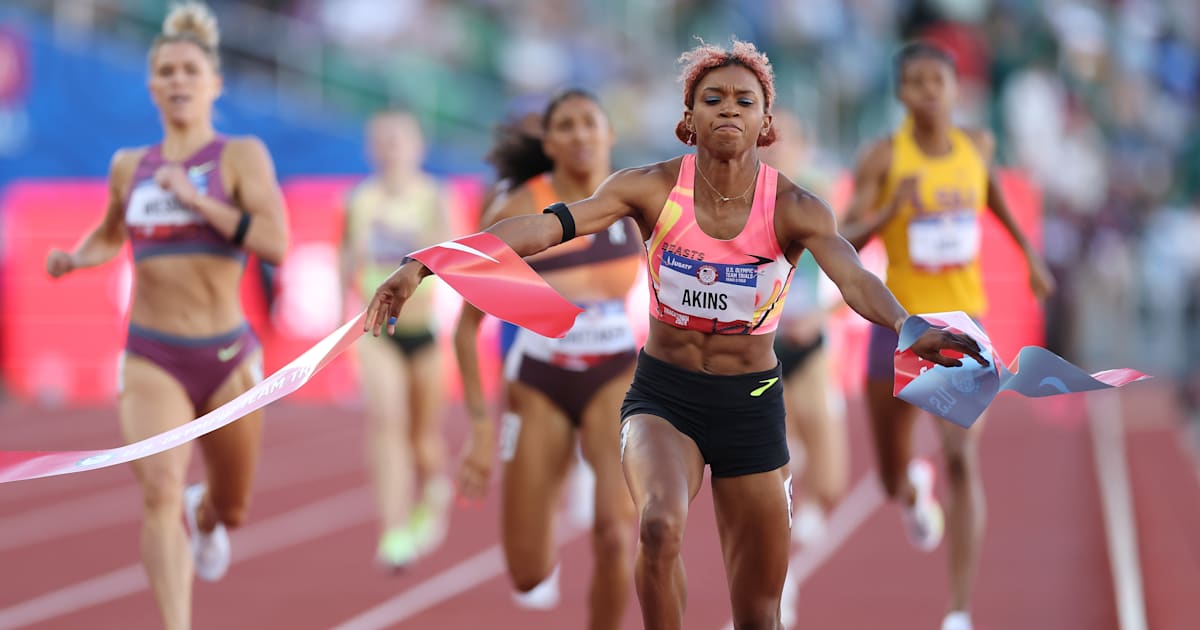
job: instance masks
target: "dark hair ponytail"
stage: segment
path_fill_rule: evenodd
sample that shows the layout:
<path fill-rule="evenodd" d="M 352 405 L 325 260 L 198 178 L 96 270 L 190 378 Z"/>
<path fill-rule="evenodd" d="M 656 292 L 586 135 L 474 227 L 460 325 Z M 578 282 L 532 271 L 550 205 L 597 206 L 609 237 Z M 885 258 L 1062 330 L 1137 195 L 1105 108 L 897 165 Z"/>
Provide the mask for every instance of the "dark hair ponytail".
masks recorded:
<path fill-rule="evenodd" d="M 505 182 L 510 190 L 520 186 L 533 177 L 552 170 L 553 163 L 543 150 L 541 138 L 529 133 L 524 129 L 520 118 L 500 124 L 496 129 L 494 142 L 484 160 L 495 168 L 497 181 Z"/>

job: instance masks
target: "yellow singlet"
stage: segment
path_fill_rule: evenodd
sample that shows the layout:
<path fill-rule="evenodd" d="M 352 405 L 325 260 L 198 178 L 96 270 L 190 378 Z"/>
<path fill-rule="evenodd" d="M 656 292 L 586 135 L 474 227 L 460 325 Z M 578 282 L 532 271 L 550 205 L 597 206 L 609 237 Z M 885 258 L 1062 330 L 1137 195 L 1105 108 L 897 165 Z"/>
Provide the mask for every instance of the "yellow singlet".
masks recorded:
<path fill-rule="evenodd" d="M 977 318 L 985 312 L 986 304 L 979 264 L 980 218 L 986 205 L 988 176 L 987 165 L 971 138 L 957 127 L 951 131 L 952 148 L 948 153 L 935 157 L 928 156 L 918 146 L 911 133 L 911 120 L 906 120 L 892 137 L 892 161 L 880 198 L 887 201 L 899 182 L 910 176 L 919 176 L 916 204 L 905 202 L 880 232 L 888 258 L 887 285 L 904 308 L 913 314 L 959 310 Z"/>
<path fill-rule="evenodd" d="M 438 184 L 431 177 L 418 180 L 398 195 L 390 195 L 372 177 L 355 188 L 349 199 L 347 221 L 351 247 L 362 253 L 362 266 L 359 270 L 359 284 L 363 295 L 369 298 L 377 287 L 401 262 L 406 255 L 445 239 L 448 220 Z M 432 323 L 433 301 L 433 277 L 420 284 L 416 292 L 406 303 L 396 325 L 397 332 L 416 332 L 428 329 Z"/>

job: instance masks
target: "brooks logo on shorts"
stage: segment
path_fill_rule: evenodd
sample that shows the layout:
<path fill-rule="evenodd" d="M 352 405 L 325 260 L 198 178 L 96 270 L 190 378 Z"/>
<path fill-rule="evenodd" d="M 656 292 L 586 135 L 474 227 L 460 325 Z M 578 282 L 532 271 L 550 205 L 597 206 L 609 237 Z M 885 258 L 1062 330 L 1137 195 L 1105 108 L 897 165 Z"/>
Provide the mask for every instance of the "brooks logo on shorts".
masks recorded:
<path fill-rule="evenodd" d="M 759 397 L 774 385 L 779 379 L 779 377 L 774 377 L 759 381 L 763 385 L 749 392 L 751 397 Z"/>

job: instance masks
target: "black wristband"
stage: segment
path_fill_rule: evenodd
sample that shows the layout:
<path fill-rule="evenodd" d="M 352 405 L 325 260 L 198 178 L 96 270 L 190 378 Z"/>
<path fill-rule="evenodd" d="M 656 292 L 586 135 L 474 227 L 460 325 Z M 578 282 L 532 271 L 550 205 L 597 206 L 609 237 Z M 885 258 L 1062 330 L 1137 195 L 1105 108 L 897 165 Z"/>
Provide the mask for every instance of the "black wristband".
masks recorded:
<path fill-rule="evenodd" d="M 556 202 L 543 210 L 543 213 L 550 213 L 555 215 L 558 219 L 561 225 L 562 231 L 562 237 L 561 242 L 566 242 L 575 238 L 576 232 L 574 220 L 567 205 L 561 202 Z"/>
<path fill-rule="evenodd" d="M 244 242 L 251 220 L 250 214 L 246 212 L 243 212 L 240 217 L 234 233 L 231 239 L 232 244 L 236 246 L 242 246 Z"/>

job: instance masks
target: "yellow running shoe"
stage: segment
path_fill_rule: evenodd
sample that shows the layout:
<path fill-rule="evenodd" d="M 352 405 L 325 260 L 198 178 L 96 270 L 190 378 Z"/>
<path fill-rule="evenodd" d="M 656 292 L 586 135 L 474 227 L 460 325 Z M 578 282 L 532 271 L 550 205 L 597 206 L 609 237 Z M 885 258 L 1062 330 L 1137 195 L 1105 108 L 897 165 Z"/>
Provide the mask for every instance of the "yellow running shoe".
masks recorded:
<path fill-rule="evenodd" d="M 409 527 L 398 527 L 387 530 L 381 537 L 377 548 L 376 557 L 377 562 L 385 568 L 394 571 L 402 570 L 412 563 L 419 555 L 417 542 Z"/>

